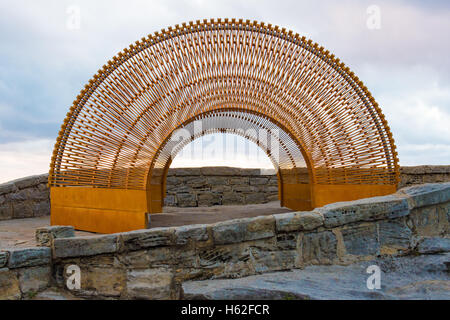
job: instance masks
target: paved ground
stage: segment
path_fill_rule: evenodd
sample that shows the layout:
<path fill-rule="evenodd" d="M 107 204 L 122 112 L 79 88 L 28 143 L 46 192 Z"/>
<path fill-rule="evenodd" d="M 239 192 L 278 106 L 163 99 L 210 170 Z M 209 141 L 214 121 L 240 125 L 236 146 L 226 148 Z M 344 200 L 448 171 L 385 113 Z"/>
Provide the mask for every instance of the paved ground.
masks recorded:
<path fill-rule="evenodd" d="M 287 212 L 292 210 L 280 206 L 278 201 L 260 204 L 237 206 L 223 206 L 205 207 L 185 208 L 165 207 L 163 214 L 151 215 L 151 227 L 157 227 L 178 226 L 182 225 L 211 223 L 233 219 L 247 217 L 252 217 Z M 36 228 L 50 225 L 50 219 L 47 215 L 46 217 L 31 218 L 0 221 L 0 248 L 13 247 L 26 247 L 35 245 L 35 241 L 34 237 Z M 92 233 L 78 231 L 76 234 L 80 236 L 87 235 L 92 235 Z"/>
<path fill-rule="evenodd" d="M 278 200 L 264 204 L 239 205 L 204 207 L 183 208 L 173 207 L 164 207 L 164 214 L 156 214 L 151 216 L 151 226 L 156 227 L 177 226 L 193 224 L 213 223 L 232 219 L 248 217 L 253 217 L 288 212 L 293 211 L 284 207 L 280 207 Z"/>
<path fill-rule="evenodd" d="M 50 219 L 49 215 L 44 217 L 30 218 L 20 219 L 16 219 L 0 221 L 0 248 L 17 247 L 28 247 L 36 245 L 35 240 L 35 232 L 36 228 L 50 225 Z M 76 234 L 80 236 L 87 235 L 92 235 L 92 233 L 86 232 L 81 232 L 77 231 Z"/>

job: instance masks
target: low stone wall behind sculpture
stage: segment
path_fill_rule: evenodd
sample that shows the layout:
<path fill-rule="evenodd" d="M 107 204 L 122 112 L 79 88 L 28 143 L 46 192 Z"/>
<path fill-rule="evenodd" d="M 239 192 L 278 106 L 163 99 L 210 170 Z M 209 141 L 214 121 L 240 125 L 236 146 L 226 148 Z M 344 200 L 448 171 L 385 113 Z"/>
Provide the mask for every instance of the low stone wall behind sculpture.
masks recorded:
<path fill-rule="evenodd" d="M 27 177 L 11 181 L 0 185 L 0 220 L 34 217 L 41 216 L 50 215 L 50 197 L 49 190 L 47 186 L 48 174 Z"/>
<path fill-rule="evenodd" d="M 263 203 L 278 200 L 278 187 L 277 176 L 272 172 L 266 172 L 260 169 L 246 169 L 227 167 L 205 167 L 203 168 L 178 168 L 170 169 L 168 174 L 167 181 L 165 204 L 166 206 L 189 207 L 221 205 L 237 205 Z M 305 176 L 307 172 L 305 168 Z"/>
<path fill-rule="evenodd" d="M 408 186 L 426 183 L 431 183 L 450 182 L 450 165 L 423 165 L 421 166 L 406 166 L 400 167 L 400 179 L 399 188 L 402 188 Z"/>
<path fill-rule="evenodd" d="M 165 205 L 169 206 L 188 207 L 222 205 L 264 203 L 278 199 L 277 177 L 272 170 L 247 169 L 224 167 L 205 167 L 203 168 L 179 168 L 169 169 L 167 181 L 167 191 Z M 50 215 L 50 206 L 49 191 L 47 185 L 47 174 L 43 174 L 11 181 L 0 185 L 0 220 Z M 450 181 L 450 166 L 416 166 L 414 167 L 400 167 L 401 177 L 399 188 L 407 186 L 424 183 L 445 182 Z M 303 173 L 307 175 L 306 168 Z"/>

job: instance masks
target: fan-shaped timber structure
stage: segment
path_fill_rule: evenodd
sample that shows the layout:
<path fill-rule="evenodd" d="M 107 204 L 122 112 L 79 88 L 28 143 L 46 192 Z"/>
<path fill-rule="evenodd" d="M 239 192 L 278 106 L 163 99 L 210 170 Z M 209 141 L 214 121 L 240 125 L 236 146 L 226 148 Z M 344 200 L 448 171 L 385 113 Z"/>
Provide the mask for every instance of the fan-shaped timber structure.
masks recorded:
<path fill-rule="evenodd" d="M 69 224 L 78 229 L 106 233 L 145 228 L 147 224 L 147 213 L 161 213 L 163 203 L 167 170 L 174 156 L 186 143 L 203 135 L 218 132 L 228 132 L 240 135 L 258 144 L 268 155 L 278 172 L 279 196 L 282 205 L 297 210 L 307 210 L 333 202 L 387 194 L 396 191 L 399 170 L 393 137 L 383 114 L 367 88 L 338 58 L 310 40 L 270 24 L 231 19 L 217 19 L 179 25 L 155 33 L 123 50 L 101 68 L 80 93 L 67 114 L 56 142 L 50 167 L 49 182 L 51 189 L 51 224 Z M 297 175 L 297 169 L 307 166 L 309 174 L 309 182 Z"/>

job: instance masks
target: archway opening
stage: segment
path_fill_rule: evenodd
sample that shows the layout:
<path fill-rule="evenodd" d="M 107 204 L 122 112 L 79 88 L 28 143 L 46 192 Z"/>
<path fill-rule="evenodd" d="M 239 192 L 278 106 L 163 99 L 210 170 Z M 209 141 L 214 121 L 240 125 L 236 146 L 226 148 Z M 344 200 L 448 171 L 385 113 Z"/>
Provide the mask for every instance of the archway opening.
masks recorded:
<path fill-rule="evenodd" d="M 202 136 L 187 144 L 174 158 L 169 169 L 180 168 L 217 167 L 230 167 L 243 168 L 262 169 L 275 172 L 275 167 L 265 152 L 255 143 L 239 135 L 231 133 L 221 133 L 221 132 Z"/>
<path fill-rule="evenodd" d="M 311 183 L 311 177 L 304 170 L 308 170 L 301 146 L 283 125 L 272 118 L 257 112 L 253 112 L 232 108 L 223 108 L 225 109 L 206 112 L 191 118 L 178 126 L 162 143 L 150 168 L 149 173 L 147 190 L 149 190 L 148 196 L 151 200 L 150 213 L 161 213 L 167 187 L 166 182 L 168 170 L 174 158 L 183 148 L 202 137 L 221 133 L 237 135 L 253 143 L 261 149 L 270 160 L 277 176 L 278 194 L 280 205 L 296 210 L 312 210 Z"/>
<path fill-rule="evenodd" d="M 223 132 L 210 133 L 199 137 L 188 143 L 174 155 L 166 178 L 164 207 L 197 207 L 224 205 L 238 205 L 261 204 L 275 201 L 279 204 L 278 163 L 274 164 L 260 145 L 267 145 L 260 141 L 256 143 L 240 134 Z M 304 170 L 304 181 L 308 183 L 308 174 L 305 166 Z M 261 129 L 259 139 L 268 139 Z M 163 212 L 170 212 L 174 211 L 167 208 L 163 208 Z M 267 208 L 276 207 L 275 203 L 270 203 Z M 188 141 L 192 140 L 189 136 Z"/>

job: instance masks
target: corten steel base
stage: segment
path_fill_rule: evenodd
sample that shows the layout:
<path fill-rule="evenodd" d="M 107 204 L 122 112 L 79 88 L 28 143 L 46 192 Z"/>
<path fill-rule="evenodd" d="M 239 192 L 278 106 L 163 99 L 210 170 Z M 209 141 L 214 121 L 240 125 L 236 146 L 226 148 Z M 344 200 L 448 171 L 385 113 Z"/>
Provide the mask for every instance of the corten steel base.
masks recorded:
<path fill-rule="evenodd" d="M 242 136 L 256 144 L 265 151 L 278 173 L 279 198 L 282 205 L 295 210 L 307 210 L 330 203 L 393 193 L 399 180 L 399 167 L 394 141 L 385 117 L 375 100 L 359 78 L 335 56 L 314 42 L 284 29 L 269 24 L 231 19 L 219 19 L 179 25 L 148 36 L 126 48 L 100 69 L 79 94 L 67 114 L 56 142 L 50 166 L 49 181 L 51 188 L 52 224 L 69 224 L 78 229 L 106 233 L 146 228 L 146 213 L 161 213 L 167 171 L 173 157 L 189 142 L 207 134 L 230 133 Z M 305 180 L 298 169 L 308 168 L 309 177 Z M 185 139 L 180 143 L 177 129 L 184 129 Z"/>
<path fill-rule="evenodd" d="M 53 187 L 50 189 L 51 205 L 51 225 L 70 225 L 79 230 L 103 233 L 113 233 L 147 228 L 148 224 L 147 214 L 149 205 L 146 191 L 140 190 L 128 190 L 81 187 L 71 187 L 57 188 Z"/>
<path fill-rule="evenodd" d="M 79 230 L 103 233 L 115 233 L 148 228 L 147 212 L 154 214 L 162 212 L 161 201 L 153 201 L 149 200 L 151 196 L 149 192 L 138 190 L 114 190 L 95 188 L 67 187 L 63 188 L 51 188 L 51 225 L 70 225 Z M 296 211 L 308 211 L 320 206 L 339 201 L 348 201 L 363 198 L 390 194 L 396 191 L 395 186 L 389 185 L 315 185 L 312 193 L 308 184 L 300 184 L 296 185 L 284 185 L 283 199 L 280 205 Z M 313 196 L 311 200 L 311 191 Z"/>

